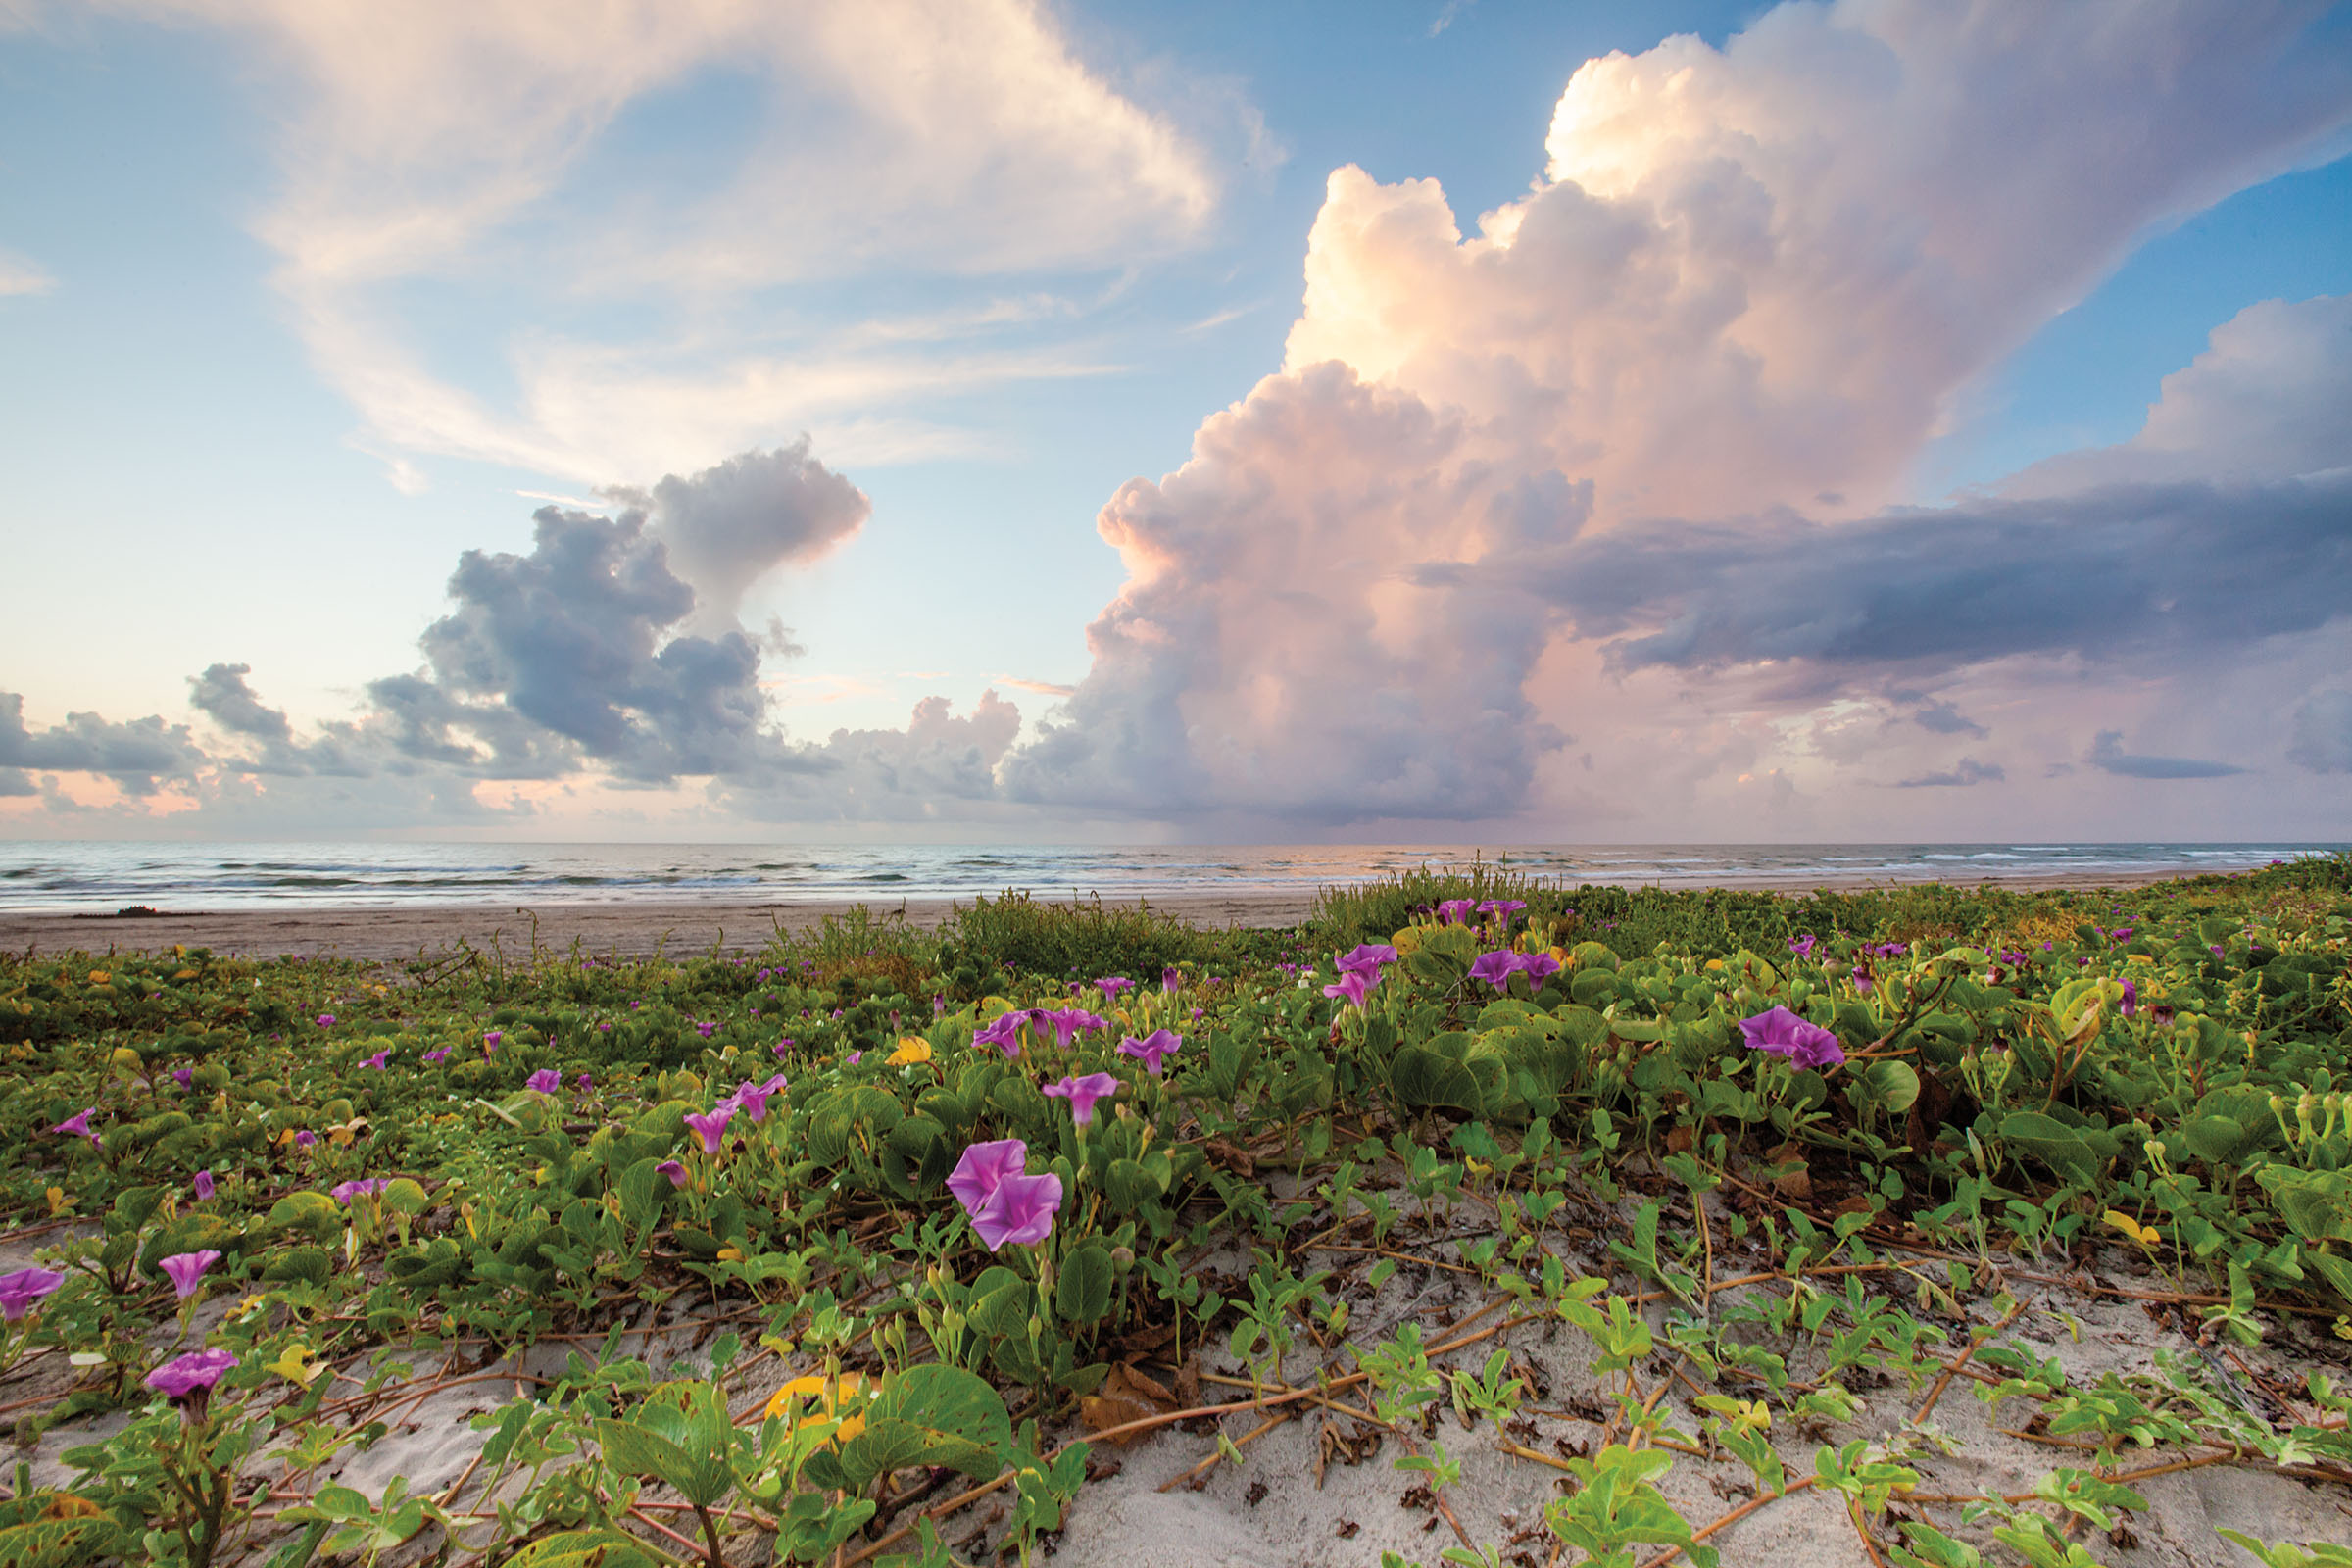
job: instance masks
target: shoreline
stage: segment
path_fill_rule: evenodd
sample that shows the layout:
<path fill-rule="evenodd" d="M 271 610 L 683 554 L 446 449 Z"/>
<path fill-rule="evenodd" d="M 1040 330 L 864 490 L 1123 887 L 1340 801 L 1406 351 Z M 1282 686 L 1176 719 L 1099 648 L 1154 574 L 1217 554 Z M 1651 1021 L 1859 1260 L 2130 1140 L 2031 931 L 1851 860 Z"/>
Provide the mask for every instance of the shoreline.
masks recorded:
<path fill-rule="evenodd" d="M 410 958 L 466 941 L 481 949 L 527 955 L 535 937 L 539 948 L 634 957 L 656 952 L 758 951 L 777 929 L 801 933 L 858 906 L 927 930 L 972 900 L 940 897 L 884 902 L 852 899 L 631 901 L 606 904 L 555 901 L 535 905 L 445 904 L 164 909 L 152 915 L 0 909 L 0 949 L 21 955 L 75 951 L 155 952 L 182 945 L 227 955 L 320 956 L 381 961 Z M 1988 876 L 1965 883 L 1920 878 L 1762 878 L 1639 886 L 1677 892 L 1866 892 L 1934 885 L 2025 892 L 2138 887 L 2187 878 L 2175 869 L 2097 876 Z M 1258 888 L 1220 892 L 1204 889 L 1152 898 L 1104 898 L 1104 908 L 1148 907 L 1206 927 L 1284 928 L 1307 919 L 1322 890 Z"/>

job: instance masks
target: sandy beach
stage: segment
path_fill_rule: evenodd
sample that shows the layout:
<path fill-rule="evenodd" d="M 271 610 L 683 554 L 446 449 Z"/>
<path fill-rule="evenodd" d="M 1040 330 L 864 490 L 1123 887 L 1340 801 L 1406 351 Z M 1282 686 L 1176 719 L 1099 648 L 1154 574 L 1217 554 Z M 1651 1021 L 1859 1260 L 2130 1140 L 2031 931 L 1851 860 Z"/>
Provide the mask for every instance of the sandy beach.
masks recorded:
<path fill-rule="evenodd" d="M 152 916 L 0 909 L 0 949 L 20 953 L 159 951 L 181 945 L 239 955 L 324 955 L 371 960 L 398 960 L 465 942 L 513 954 L 527 953 L 535 940 L 542 948 L 635 956 L 661 951 L 758 950 L 776 930 L 801 931 L 855 908 L 858 900 L 700 900 L 597 903 L 555 901 L 527 905 L 410 904 L 387 906 L 290 905 L 282 907 L 215 909 L 161 907 Z M 1297 926 L 1312 913 L 1314 893 L 1251 888 L 1163 896 L 1145 901 L 1149 907 L 1209 928 Z M 2144 885 L 2169 879 L 2173 872 L 2075 877 L 2022 876 L 1970 882 L 2019 891 Z M 1727 882 L 1730 890 L 1799 895 L 1825 886 L 1843 892 L 1901 885 L 1884 879 Z M 929 928 L 952 914 L 954 901 L 864 901 L 871 912 Z M 1129 906 L 1138 901 L 1104 899 L 1105 907 Z"/>

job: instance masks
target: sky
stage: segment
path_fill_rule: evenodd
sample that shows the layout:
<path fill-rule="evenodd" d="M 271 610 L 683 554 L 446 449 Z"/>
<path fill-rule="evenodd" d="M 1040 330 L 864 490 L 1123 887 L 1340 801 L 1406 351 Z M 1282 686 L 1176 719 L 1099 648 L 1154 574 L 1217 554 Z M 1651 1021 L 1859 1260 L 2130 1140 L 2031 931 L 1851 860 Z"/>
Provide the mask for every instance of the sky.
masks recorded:
<path fill-rule="evenodd" d="M 1829 4 L 1125 3 L 421 0 L 395 8 L 297 0 L 0 0 L 0 834 L 23 837 L 1713 842 L 2352 837 L 2352 5 L 1865 0 Z"/>

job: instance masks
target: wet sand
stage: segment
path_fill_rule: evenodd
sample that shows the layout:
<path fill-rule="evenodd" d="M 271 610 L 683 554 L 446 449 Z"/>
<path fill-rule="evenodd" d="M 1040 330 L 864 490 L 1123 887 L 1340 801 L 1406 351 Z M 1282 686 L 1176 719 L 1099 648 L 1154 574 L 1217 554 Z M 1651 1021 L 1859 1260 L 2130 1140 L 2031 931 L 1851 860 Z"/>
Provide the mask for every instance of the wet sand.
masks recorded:
<path fill-rule="evenodd" d="M 157 951 L 183 944 L 222 954 L 330 956 L 371 960 L 400 960 L 466 943 L 520 956 L 532 948 L 625 956 L 759 949 L 778 930 L 801 932 L 853 908 L 856 901 L 699 901 L 660 903 L 314 906 L 214 910 L 164 908 L 152 916 L 0 910 L 0 949 L 16 953 Z M 1147 900 L 1149 907 L 1207 927 L 1285 928 L 1309 918 L 1315 892 L 1247 889 L 1224 893 L 1202 891 Z M 2169 872 L 2085 878 L 2040 877 L 1989 878 L 1979 884 L 2018 891 L 2144 885 L 2170 879 Z M 866 904 L 872 914 L 930 928 L 952 913 L 953 903 L 942 899 Z M 1802 894 L 1824 887 L 1845 892 L 1920 883 L 1817 880 L 1722 883 L 1729 890 Z M 1105 900 L 1105 907 L 1130 906 L 1137 901 Z"/>

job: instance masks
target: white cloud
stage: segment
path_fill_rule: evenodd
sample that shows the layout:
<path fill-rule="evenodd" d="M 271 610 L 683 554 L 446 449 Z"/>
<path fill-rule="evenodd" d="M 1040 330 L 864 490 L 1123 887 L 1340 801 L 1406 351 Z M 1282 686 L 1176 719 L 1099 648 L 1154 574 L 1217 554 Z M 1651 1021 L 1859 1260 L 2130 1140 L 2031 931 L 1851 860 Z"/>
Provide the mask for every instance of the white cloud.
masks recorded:
<path fill-rule="evenodd" d="M 244 30 L 259 40 L 287 81 L 284 189 L 258 228 L 283 260 L 277 276 L 321 371 L 358 406 L 378 444 L 499 462 L 591 482 L 702 464 L 808 429 L 851 423 L 911 394 L 1097 368 L 1067 355 L 989 350 L 877 356 L 869 342 L 743 348 L 774 333 L 773 312 L 747 328 L 744 301 L 778 284 L 891 273 L 971 276 L 1119 266 L 1192 242 L 1217 205 L 1220 175 L 1198 136 L 1129 97 L 1075 52 L 1048 12 L 1026 0 L 872 0 L 860 5 L 716 0 L 564 7 L 524 0 L 421 0 L 391 7 L 322 5 L 307 0 L 117 0 L 122 10 Z M 670 319 L 633 343 L 549 327 L 505 338 L 519 395 L 513 409 L 492 408 L 439 371 L 388 288 L 419 277 L 485 292 L 520 282 L 568 323 L 608 303 L 646 303 Z M 683 159 L 636 150 L 634 119 L 710 120 Z M 969 334 L 1020 318 L 1021 307 L 974 311 L 936 329 Z M 905 434 L 876 451 L 924 451 Z"/>

